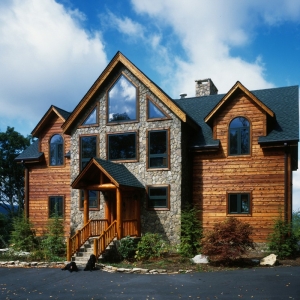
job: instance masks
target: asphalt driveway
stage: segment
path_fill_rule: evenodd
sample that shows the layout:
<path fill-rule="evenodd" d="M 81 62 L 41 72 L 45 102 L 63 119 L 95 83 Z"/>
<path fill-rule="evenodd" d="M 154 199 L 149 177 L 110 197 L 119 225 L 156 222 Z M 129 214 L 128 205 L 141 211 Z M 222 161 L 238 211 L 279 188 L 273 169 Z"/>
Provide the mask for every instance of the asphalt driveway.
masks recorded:
<path fill-rule="evenodd" d="M 198 273 L 167 275 L 153 275 L 110 273 L 99 270 L 91 272 L 80 271 L 75 273 L 52 268 L 0 268 L 0 299 L 67 299 L 130 299 L 143 300 L 176 299 L 292 299 L 300 299 L 300 267 L 274 267 L 272 268 L 256 268 L 245 270 L 225 271 L 206 273 Z"/>

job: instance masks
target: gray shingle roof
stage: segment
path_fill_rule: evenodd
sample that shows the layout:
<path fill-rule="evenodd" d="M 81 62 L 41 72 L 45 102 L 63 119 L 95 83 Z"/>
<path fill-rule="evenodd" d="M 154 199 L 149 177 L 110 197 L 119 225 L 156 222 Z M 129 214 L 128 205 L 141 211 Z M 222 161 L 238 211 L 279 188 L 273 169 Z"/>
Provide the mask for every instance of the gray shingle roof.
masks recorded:
<path fill-rule="evenodd" d="M 37 160 L 42 157 L 44 153 L 38 151 L 38 140 L 36 140 L 29 146 L 19 155 L 15 158 L 15 161 L 26 161 Z"/>
<path fill-rule="evenodd" d="M 55 106 L 53 106 L 65 120 L 69 117 L 71 113 L 64 110 Z"/>
<path fill-rule="evenodd" d="M 256 97 L 275 113 L 276 117 L 276 121 L 272 129 L 266 137 L 260 137 L 258 142 L 265 143 L 283 141 L 298 141 L 299 137 L 299 132 L 298 93 L 298 86 L 293 86 L 289 87 L 285 87 L 251 91 Z M 212 139 L 212 128 L 204 122 L 204 119 L 225 95 L 225 94 L 179 99 L 174 101 L 183 110 L 201 127 L 191 146 L 197 147 L 204 147 L 217 146 L 220 141 Z"/>
<path fill-rule="evenodd" d="M 125 167 L 125 165 L 120 164 L 98 158 L 94 158 L 101 166 L 107 173 L 109 173 L 112 178 L 121 185 L 126 186 L 138 188 L 144 188 L 143 184 Z"/>

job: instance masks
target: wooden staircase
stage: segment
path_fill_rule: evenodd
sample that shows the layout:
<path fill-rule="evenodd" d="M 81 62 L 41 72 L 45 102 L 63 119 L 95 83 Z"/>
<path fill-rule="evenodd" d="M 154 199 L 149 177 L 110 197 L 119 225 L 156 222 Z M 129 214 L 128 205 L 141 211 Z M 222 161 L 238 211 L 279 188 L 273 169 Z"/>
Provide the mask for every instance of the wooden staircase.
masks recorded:
<path fill-rule="evenodd" d="M 67 261 L 71 261 L 74 255 L 76 261 L 76 257 L 85 257 L 81 260 L 85 260 L 86 263 L 89 257 L 92 253 L 98 258 L 102 254 L 103 254 L 111 242 L 118 236 L 117 227 L 117 220 L 113 221 L 109 226 L 108 220 L 103 219 L 101 220 L 89 220 L 86 225 L 84 225 L 82 229 L 78 230 L 75 235 L 67 239 Z M 122 225 L 124 237 L 125 236 L 138 236 L 138 223 L 136 219 L 132 220 L 123 220 Z M 123 235 L 122 235 L 117 238 L 121 239 Z"/>

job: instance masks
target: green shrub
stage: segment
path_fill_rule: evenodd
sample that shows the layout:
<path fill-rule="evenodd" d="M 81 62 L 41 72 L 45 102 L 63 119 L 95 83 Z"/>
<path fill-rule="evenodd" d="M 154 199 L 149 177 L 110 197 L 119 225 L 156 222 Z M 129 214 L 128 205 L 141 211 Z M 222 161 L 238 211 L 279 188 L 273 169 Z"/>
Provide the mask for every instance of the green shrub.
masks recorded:
<path fill-rule="evenodd" d="M 10 237 L 10 233 L 12 230 L 12 219 L 8 216 L 4 214 L 0 213 L 0 248 L 8 248 L 9 239 Z"/>
<path fill-rule="evenodd" d="M 129 236 L 125 237 L 126 238 L 121 239 L 119 248 L 118 249 L 119 252 L 123 258 L 128 260 L 133 259 L 137 248 L 137 246 L 133 239 Z"/>
<path fill-rule="evenodd" d="M 64 233 L 63 220 L 59 218 L 60 217 L 56 214 L 52 217 L 54 218 L 49 219 L 47 230 L 47 232 L 44 237 L 44 238 L 41 243 L 42 249 L 44 253 L 46 261 L 47 260 L 58 260 L 59 258 L 60 257 L 65 256 L 66 250 L 66 246 L 64 237 Z"/>
<path fill-rule="evenodd" d="M 188 208 L 183 210 L 181 216 L 181 235 L 180 240 L 179 253 L 184 257 L 189 257 L 193 256 L 199 252 L 201 248 L 202 230 L 202 226 L 199 220 L 198 215 L 199 211 L 194 208 Z"/>
<path fill-rule="evenodd" d="M 137 260 L 145 260 L 153 258 L 158 258 L 162 256 L 166 251 L 167 248 L 166 243 L 162 238 L 160 234 L 154 233 L 147 233 L 143 236 L 142 236 L 137 246 L 136 256 L 135 256 Z"/>
<path fill-rule="evenodd" d="M 299 242 L 300 240 L 300 211 L 299 209 L 296 213 L 294 210 L 292 217 L 292 229 L 293 233 L 296 237 Z"/>
<path fill-rule="evenodd" d="M 26 218 L 22 215 L 21 216 L 15 217 L 13 220 L 13 229 L 11 233 L 11 238 L 10 240 L 11 246 L 14 250 L 19 251 L 32 251 L 36 249 L 38 245 L 34 229 L 33 231 L 32 225 L 29 220 L 30 219 Z"/>
<path fill-rule="evenodd" d="M 291 223 L 286 222 L 283 218 L 280 217 L 275 220 L 273 228 L 273 232 L 268 236 L 268 246 L 269 250 L 275 253 L 280 258 L 286 258 L 291 256 L 296 253 L 297 249 L 297 239 L 295 235 L 292 230 Z"/>
<path fill-rule="evenodd" d="M 239 259 L 250 248 L 254 249 L 254 244 L 252 238 L 249 238 L 253 230 L 249 223 L 245 223 L 234 217 L 231 217 L 220 223 L 215 224 L 213 230 L 206 233 L 202 241 L 202 254 L 209 256 L 209 261 L 225 264 L 231 263 L 235 260 Z"/>

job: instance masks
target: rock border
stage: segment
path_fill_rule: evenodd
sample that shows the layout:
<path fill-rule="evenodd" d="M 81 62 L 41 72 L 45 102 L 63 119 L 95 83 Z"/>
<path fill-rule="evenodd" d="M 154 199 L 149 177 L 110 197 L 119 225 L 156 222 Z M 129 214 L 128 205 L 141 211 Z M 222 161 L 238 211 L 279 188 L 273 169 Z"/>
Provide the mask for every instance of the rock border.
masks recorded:
<path fill-rule="evenodd" d="M 181 274 L 192 273 L 194 270 L 187 270 L 169 271 L 165 269 L 155 269 L 133 268 L 121 268 L 108 265 L 100 264 L 96 264 L 96 268 L 106 272 L 113 273 L 117 273 L 140 274 L 168 274 L 166 275 L 175 274 Z M 16 260 L 18 261 L 0 261 L 0 267 L 17 268 L 17 267 L 34 268 L 63 268 L 70 262 L 27 262 Z M 84 268 L 85 265 L 77 264 L 78 268 Z"/>

